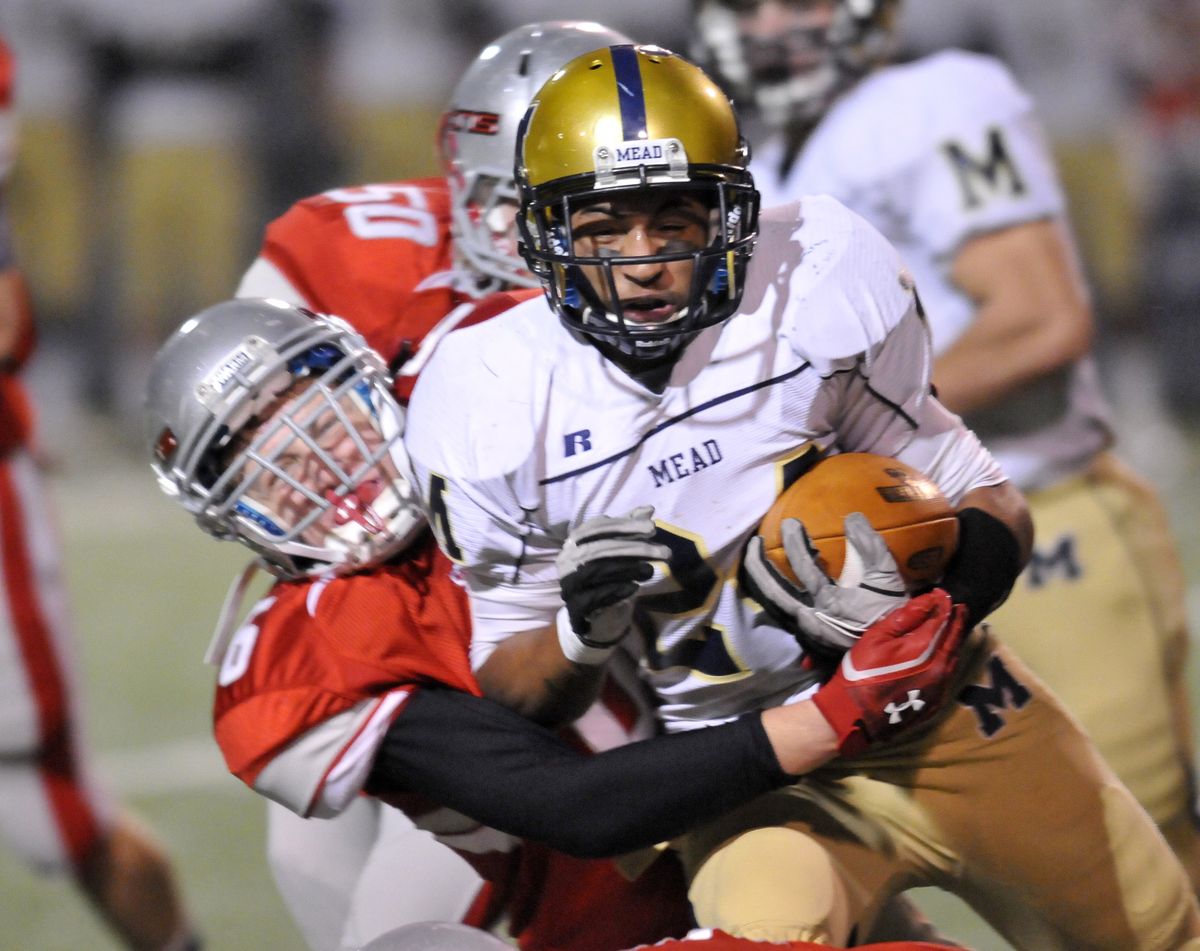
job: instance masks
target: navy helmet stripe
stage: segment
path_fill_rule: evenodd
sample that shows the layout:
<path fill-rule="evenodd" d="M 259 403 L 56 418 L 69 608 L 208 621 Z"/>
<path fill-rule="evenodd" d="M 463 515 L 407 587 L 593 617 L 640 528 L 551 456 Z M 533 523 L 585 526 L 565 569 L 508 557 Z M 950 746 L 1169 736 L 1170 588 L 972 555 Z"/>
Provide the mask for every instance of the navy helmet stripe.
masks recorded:
<path fill-rule="evenodd" d="M 633 45 L 611 46 L 610 48 L 618 94 L 618 99 L 622 122 L 622 138 L 626 141 L 646 138 L 646 113 L 644 93 L 638 59 Z"/>

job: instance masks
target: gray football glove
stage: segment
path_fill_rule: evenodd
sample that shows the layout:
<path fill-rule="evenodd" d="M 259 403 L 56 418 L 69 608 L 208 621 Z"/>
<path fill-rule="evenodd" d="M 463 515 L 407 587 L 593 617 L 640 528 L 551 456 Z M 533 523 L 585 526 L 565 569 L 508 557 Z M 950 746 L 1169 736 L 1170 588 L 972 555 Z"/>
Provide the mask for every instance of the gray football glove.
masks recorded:
<path fill-rule="evenodd" d="M 868 626 L 909 600 L 905 584 L 885 541 L 861 513 L 851 513 L 844 518 L 846 550 L 844 567 L 836 584 L 818 567 L 804 526 L 796 519 L 786 519 L 780 529 L 787 559 L 804 589 L 800 590 L 777 571 L 764 555 L 762 536 L 754 536 L 747 547 L 743 568 L 765 609 L 795 633 L 802 646 L 818 655 L 839 655 L 855 643 Z"/>
<path fill-rule="evenodd" d="M 652 561 L 667 561 L 672 553 L 667 546 L 654 543 L 655 528 L 652 506 L 642 506 L 622 517 L 601 516 L 584 522 L 570 533 L 556 562 L 570 633 L 566 632 L 560 618 L 559 639 L 568 658 L 579 663 L 600 663 L 631 628 L 634 599 L 641 584 L 653 576 Z"/>

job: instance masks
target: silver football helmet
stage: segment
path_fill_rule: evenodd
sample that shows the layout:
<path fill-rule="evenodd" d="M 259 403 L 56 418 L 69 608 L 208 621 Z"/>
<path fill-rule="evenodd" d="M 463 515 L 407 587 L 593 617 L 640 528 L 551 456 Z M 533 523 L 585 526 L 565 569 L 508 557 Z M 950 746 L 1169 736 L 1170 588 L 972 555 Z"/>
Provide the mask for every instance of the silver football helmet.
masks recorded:
<path fill-rule="evenodd" d="M 584 21 L 549 21 L 524 25 L 501 36 L 480 52 L 455 88 L 439 129 L 439 149 L 451 196 L 453 233 L 456 251 L 467 268 L 490 279 L 493 288 L 509 285 L 537 287 L 540 282 L 528 272 L 515 244 L 513 225 L 517 200 L 513 171 L 518 125 L 534 93 L 568 60 L 599 47 L 632 42 L 627 38 L 597 23 Z"/>
<path fill-rule="evenodd" d="M 404 548 L 425 527 L 401 440 L 405 415 L 391 392 L 391 380 L 379 355 L 345 322 L 271 299 L 241 299 L 222 302 L 187 320 L 163 345 L 152 362 L 145 400 L 145 425 L 152 468 L 163 491 L 192 513 L 203 530 L 219 538 L 239 540 L 255 551 L 273 574 L 290 579 L 322 573 L 346 573 L 381 562 Z"/>
<path fill-rule="evenodd" d="M 819 119 L 837 95 L 891 54 L 894 43 L 894 27 L 899 0 L 694 0 L 696 44 L 692 55 L 719 81 L 739 106 L 751 107 L 770 129 L 809 125 Z M 768 35 L 749 29 L 749 21 L 767 3 L 777 4 L 794 25 Z"/>

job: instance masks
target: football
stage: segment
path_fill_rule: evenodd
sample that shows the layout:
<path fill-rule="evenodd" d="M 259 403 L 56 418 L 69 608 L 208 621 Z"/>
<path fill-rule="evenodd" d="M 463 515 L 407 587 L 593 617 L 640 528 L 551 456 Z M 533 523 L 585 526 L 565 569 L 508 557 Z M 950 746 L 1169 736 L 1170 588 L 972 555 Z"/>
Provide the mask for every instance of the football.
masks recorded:
<path fill-rule="evenodd" d="M 911 466 L 896 459 L 868 453 L 844 453 L 823 458 L 802 475 L 779 496 L 763 518 L 759 528 L 767 557 L 787 578 L 798 583 L 783 548 L 781 529 L 784 519 L 795 518 L 802 522 L 817 553 L 818 564 L 834 581 L 840 577 L 845 559 L 844 516 L 860 511 L 884 539 L 910 589 L 917 589 L 937 583 L 956 548 L 959 528 L 954 509 L 934 482 Z"/>

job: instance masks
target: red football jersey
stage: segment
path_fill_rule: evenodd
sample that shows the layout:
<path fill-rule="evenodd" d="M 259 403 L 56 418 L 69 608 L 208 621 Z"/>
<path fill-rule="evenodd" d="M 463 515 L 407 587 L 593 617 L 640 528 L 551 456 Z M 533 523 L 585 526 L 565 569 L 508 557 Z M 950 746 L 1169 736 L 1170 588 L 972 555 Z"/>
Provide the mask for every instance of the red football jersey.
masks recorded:
<path fill-rule="evenodd" d="M 275 266 L 313 309 L 347 318 L 388 360 L 396 355 L 395 345 L 406 336 L 397 332 L 409 320 L 404 308 L 410 296 L 423 286 L 434 286 L 453 269 L 449 197 L 444 179 L 432 178 L 334 189 L 300 201 L 268 225 L 259 255 Z M 456 302 L 447 297 L 437 318 L 446 317 Z M 406 335 L 419 342 L 427 327 Z"/>
<path fill-rule="evenodd" d="M 333 814 L 361 789 L 382 737 L 416 684 L 435 681 L 480 695 L 469 665 L 470 616 L 464 591 L 452 582 L 451 565 L 428 541 L 402 564 L 331 581 L 278 584 L 251 614 L 226 651 L 215 707 L 216 736 L 231 771 L 253 787 L 304 814 Z M 541 291 L 520 290 L 479 300 L 465 275 L 453 271 L 448 195 L 443 179 L 430 179 L 337 189 L 299 202 L 268 226 L 260 257 L 272 264 L 312 309 L 344 317 L 397 369 L 397 396 L 406 400 L 422 366 L 446 332 L 486 319 Z M 576 859 L 493 830 L 417 796 L 401 795 L 386 798 L 470 862 L 493 885 L 491 913 L 504 913 L 511 932 L 525 951 L 609 951 L 685 931 L 691 922 L 682 873 L 672 856 L 655 863 L 632 883 L 609 861 Z M 613 670 L 599 700 L 565 737 L 583 749 L 601 750 L 653 734 L 654 717 L 634 670 Z"/>
<path fill-rule="evenodd" d="M 337 578 L 276 584 L 233 637 L 223 658 L 214 705 L 214 734 L 231 772 L 249 785 L 303 814 L 336 812 L 358 793 L 384 733 L 413 685 L 434 682 L 479 695 L 468 661 L 470 621 L 465 592 L 451 579 L 450 564 L 428 535 L 400 562 L 366 573 Z M 342 783 L 331 800 L 325 796 L 331 777 Z"/>
<path fill-rule="evenodd" d="M 403 712 L 404 701 L 420 684 L 435 682 L 480 695 L 468 658 L 470 622 L 465 592 L 454 582 L 450 564 L 428 535 L 403 561 L 366 573 L 337 578 L 276 584 L 231 639 L 223 658 L 214 706 L 215 735 L 230 771 L 258 791 L 303 814 L 333 815 L 359 794 L 389 723 Z M 657 862 L 632 883 L 611 862 L 573 858 L 485 827 L 458 814 L 412 796 L 396 797 L 416 823 L 456 850 L 495 886 L 486 919 L 503 912 L 520 946 L 528 951 L 608 951 L 687 929 L 689 922 L 683 876 L 673 857 Z M 617 727 L 621 743 L 643 732 L 647 717 L 611 682 L 599 707 Z"/>
<path fill-rule="evenodd" d="M 443 179 L 422 179 L 336 189 L 302 200 L 268 226 L 259 257 L 274 265 L 311 309 L 344 317 L 398 370 L 398 394 L 408 397 L 417 373 L 442 335 L 457 327 L 479 322 L 540 291 L 527 289 L 497 295 L 477 308 L 478 294 L 467 273 L 453 270 L 448 193 Z"/>

